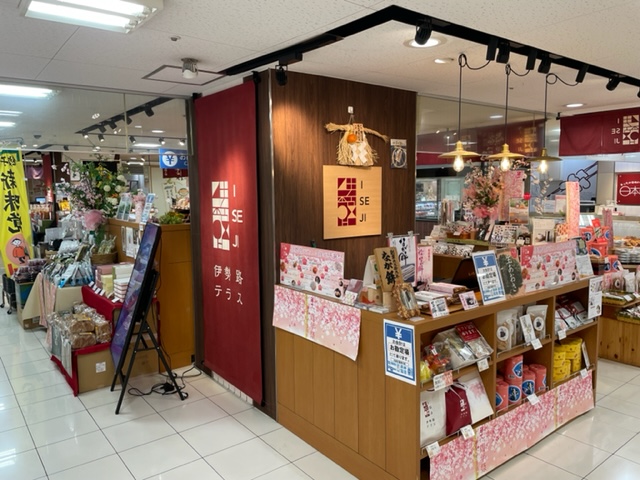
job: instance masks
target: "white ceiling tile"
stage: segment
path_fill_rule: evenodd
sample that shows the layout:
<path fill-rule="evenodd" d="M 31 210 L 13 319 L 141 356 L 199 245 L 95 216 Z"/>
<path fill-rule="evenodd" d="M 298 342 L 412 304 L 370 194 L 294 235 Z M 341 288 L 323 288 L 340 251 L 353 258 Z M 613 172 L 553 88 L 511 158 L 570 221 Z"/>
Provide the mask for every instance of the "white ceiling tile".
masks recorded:
<path fill-rule="evenodd" d="M 0 52 L 0 77 L 20 79 L 36 79 L 38 75 L 47 64 L 49 60 L 45 58 L 22 55 L 9 54 Z"/>

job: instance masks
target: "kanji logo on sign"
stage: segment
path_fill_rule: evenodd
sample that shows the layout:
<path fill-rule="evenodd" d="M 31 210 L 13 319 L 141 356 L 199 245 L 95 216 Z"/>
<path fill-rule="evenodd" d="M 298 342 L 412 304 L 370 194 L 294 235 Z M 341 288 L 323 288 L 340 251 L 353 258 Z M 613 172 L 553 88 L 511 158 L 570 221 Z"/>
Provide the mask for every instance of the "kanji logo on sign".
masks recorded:
<path fill-rule="evenodd" d="M 627 115 L 629 116 L 623 116 L 622 141 L 623 145 L 639 145 L 640 121 L 640 115 Z"/>
<path fill-rule="evenodd" d="M 159 156 L 160 168 L 165 169 L 188 169 L 188 152 L 185 150 L 169 150 L 159 149 Z"/>

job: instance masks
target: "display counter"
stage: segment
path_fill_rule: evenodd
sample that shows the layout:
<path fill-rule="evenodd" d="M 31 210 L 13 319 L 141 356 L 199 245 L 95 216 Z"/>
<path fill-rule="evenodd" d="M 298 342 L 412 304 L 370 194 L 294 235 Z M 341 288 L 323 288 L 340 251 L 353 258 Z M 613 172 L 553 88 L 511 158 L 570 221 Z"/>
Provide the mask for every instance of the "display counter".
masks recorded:
<path fill-rule="evenodd" d="M 554 333 L 556 297 L 567 294 L 587 305 L 589 281 L 583 280 L 554 289 L 521 296 L 471 310 L 461 311 L 439 318 L 423 317 L 415 321 L 404 321 L 394 314 L 379 314 L 365 310 L 361 311 L 359 350 L 355 361 L 295 334 L 276 328 L 277 419 L 280 423 L 358 478 L 414 480 L 421 478 L 442 479 L 478 478 L 531 446 L 571 419 L 593 407 L 596 376 L 595 363 L 561 381 L 554 382 L 550 373 L 547 390 L 538 394 L 539 404 L 526 402 L 492 414 L 490 418 L 473 425 L 475 436 L 467 440 L 458 434 L 439 440 L 441 452 L 430 458 L 420 440 L 420 396 L 422 391 L 433 389 L 433 383 L 408 383 L 386 375 L 383 322 L 387 319 L 399 322 L 414 329 L 415 365 L 420 365 L 422 345 L 429 345 L 437 333 L 465 322 L 472 321 L 494 350 L 488 361 L 488 368 L 479 373 L 490 400 L 496 393 L 496 375 L 508 359 L 522 354 L 526 363 L 542 364 L 552 373 L 557 339 Z M 546 335 L 538 350 L 527 344 L 508 351 L 497 353 L 497 312 L 525 304 L 547 305 Z M 598 357 L 598 319 L 567 332 L 568 339 L 581 338 L 592 361 Z M 501 430 L 506 431 L 505 423 L 511 432 L 528 432 L 518 440 L 497 433 Z M 453 372 L 453 379 L 480 368 L 474 365 Z"/>
<path fill-rule="evenodd" d="M 603 313 L 600 319 L 602 326 L 600 330 L 599 341 L 599 356 L 603 358 L 635 366 L 640 366 L 640 319 L 634 319 L 620 315 L 621 310 L 640 305 L 640 300 L 635 300 L 619 305 L 611 305 L 603 304 Z"/>

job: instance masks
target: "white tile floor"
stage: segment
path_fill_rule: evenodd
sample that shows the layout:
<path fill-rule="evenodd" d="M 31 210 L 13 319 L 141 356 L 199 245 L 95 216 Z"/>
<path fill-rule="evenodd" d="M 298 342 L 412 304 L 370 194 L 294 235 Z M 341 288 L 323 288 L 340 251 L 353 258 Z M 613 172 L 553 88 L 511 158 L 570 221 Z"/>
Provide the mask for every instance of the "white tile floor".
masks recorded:
<path fill-rule="evenodd" d="M 120 416 L 113 413 L 119 393 L 103 389 L 74 396 L 43 347 L 44 331 L 23 331 L 14 315 L 6 315 L 6 309 L 0 309 L 0 480 L 143 480 L 239 480 L 243 479 L 282 480 L 299 479 L 338 480 L 355 478 L 270 418 L 241 400 L 205 375 L 187 378 L 188 399 L 182 403 L 174 396 L 126 397 Z M 640 479 L 640 368 L 599 360 L 597 407 L 564 427 L 534 447 L 484 477 L 490 480 L 520 478 L 548 480 L 552 479 L 625 480 Z M 131 383 L 143 390 L 162 379 L 159 375 L 135 378 Z"/>

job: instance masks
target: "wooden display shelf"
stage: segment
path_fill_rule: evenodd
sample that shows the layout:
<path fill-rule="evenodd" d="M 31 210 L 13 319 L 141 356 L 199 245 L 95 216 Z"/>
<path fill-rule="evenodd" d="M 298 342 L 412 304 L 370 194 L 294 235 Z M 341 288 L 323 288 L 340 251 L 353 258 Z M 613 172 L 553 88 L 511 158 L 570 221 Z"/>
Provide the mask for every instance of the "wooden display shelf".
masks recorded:
<path fill-rule="evenodd" d="M 357 477 L 387 480 L 414 480 L 427 477 L 420 461 L 426 462 L 420 442 L 420 394 L 431 382 L 421 386 L 418 378 L 422 345 L 428 345 L 437 333 L 471 320 L 496 352 L 497 313 L 502 310 L 528 304 L 547 304 L 546 332 L 554 332 L 556 296 L 570 294 L 584 303 L 588 298 L 589 279 L 541 291 L 469 310 L 456 312 L 441 318 L 422 318 L 416 321 L 405 321 L 393 313 L 381 314 L 362 310 L 358 358 L 354 361 L 304 338 L 276 328 L 277 419 L 280 423 Z M 413 326 L 417 384 L 410 384 L 385 375 L 384 333 L 383 326 L 385 318 Z M 488 369 L 479 373 L 490 401 L 494 400 L 498 364 L 513 355 L 522 354 L 527 362 L 546 365 L 549 379 L 553 368 L 554 333 L 550 333 L 542 342 L 543 348 L 535 350 L 529 345 L 491 356 Z M 584 339 L 591 361 L 597 360 L 597 342 L 598 322 L 594 321 L 567 333 Z M 456 371 L 454 378 L 477 369 L 475 364 Z M 455 435 L 442 440 L 443 444 L 459 438 Z M 495 411 L 485 423 L 498 417 Z M 594 386 L 596 380 L 594 367 L 593 378 Z"/>
<path fill-rule="evenodd" d="M 523 345 L 517 346 L 509 350 L 504 351 L 497 353 L 497 362 L 501 362 L 507 359 L 517 355 L 522 355 L 530 351 L 534 351 L 535 350 L 531 344 L 527 344 Z M 544 339 L 540 340 L 542 347 L 551 343 L 553 340 L 550 336 L 546 336 Z"/>
<path fill-rule="evenodd" d="M 590 371 L 594 371 L 595 369 L 593 365 L 593 364 L 587 369 L 581 369 L 580 371 L 572 373 L 567 377 L 557 382 L 552 382 L 553 384 L 552 389 L 557 387 L 581 375 L 582 370 Z"/>
<path fill-rule="evenodd" d="M 479 371 L 477 362 L 472 364 L 458 369 L 452 370 L 452 376 L 454 381 L 463 376 L 467 374 L 471 373 L 475 371 Z M 433 389 L 433 379 L 421 384 L 421 391 L 429 390 Z M 487 357 L 490 369 L 493 363 L 490 357 Z"/>

